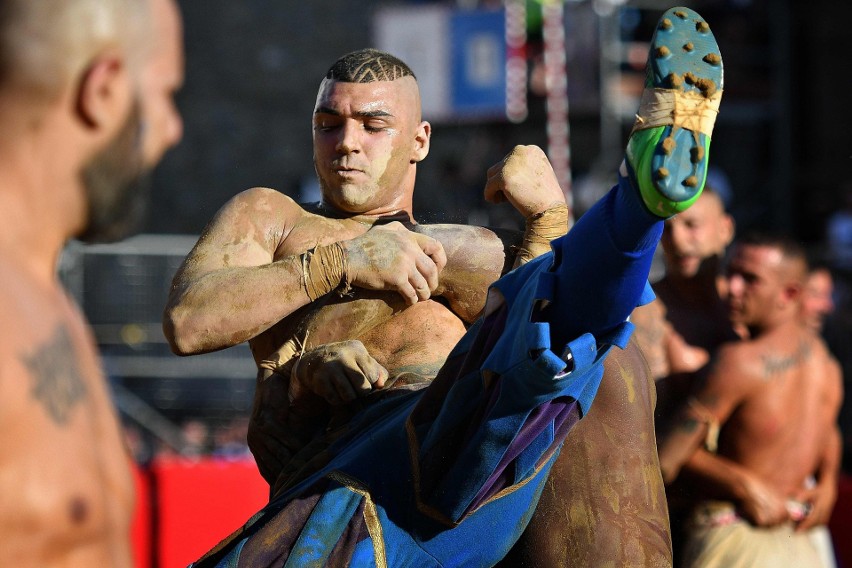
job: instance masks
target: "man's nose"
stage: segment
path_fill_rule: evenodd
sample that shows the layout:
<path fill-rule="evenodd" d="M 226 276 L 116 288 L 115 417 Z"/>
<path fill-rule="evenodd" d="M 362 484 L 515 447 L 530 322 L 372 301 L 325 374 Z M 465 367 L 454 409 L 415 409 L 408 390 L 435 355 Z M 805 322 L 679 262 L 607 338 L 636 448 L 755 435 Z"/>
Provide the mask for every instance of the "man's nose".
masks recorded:
<path fill-rule="evenodd" d="M 666 229 L 668 239 L 671 246 L 676 252 L 683 252 L 686 247 L 686 232 L 682 225 L 675 220 L 667 224 Z"/>
<path fill-rule="evenodd" d="M 338 153 L 346 154 L 360 151 L 360 125 L 355 121 L 346 119 L 339 130 L 339 137 L 335 148 Z"/>
<path fill-rule="evenodd" d="M 736 274 L 728 275 L 728 291 L 731 296 L 737 296 L 741 295 L 743 288 L 744 281 L 742 277 Z"/>

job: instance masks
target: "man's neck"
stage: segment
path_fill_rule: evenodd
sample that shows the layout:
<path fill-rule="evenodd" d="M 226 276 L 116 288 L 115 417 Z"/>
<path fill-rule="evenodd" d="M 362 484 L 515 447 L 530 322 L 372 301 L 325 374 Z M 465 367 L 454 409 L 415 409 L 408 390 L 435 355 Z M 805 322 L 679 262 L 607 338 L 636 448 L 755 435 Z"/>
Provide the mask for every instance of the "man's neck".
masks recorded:
<path fill-rule="evenodd" d="M 68 239 L 72 237 L 83 223 L 82 218 L 85 214 L 82 189 L 78 180 L 72 175 L 55 175 L 64 170 L 61 155 L 49 160 L 41 147 L 29 145 L 22 139 L 21 148 L 32 152 L 0 152 L 0 211 L 4 211 L 4 220 L 0 228 L 0 250 L 8 258 L 18 258 L 26 265 L 43 275 L 53 275 L 59 256 Z"/>
<path fill-rule="evenodd" d="M 720 293 L 718 279 L 715 268 L 703 266 L 693 277 L 683 277 L 673 274 L 666 275 L 660 283 L 668 288 L 677 301 L 690 302 L 714 302 L 720 299 Z"/>
<path fill-rule="evenodd" d="M 344 212 L 336 209 L 327 203 L 321 201 L 316 204 L 316 212 L 326 217 L 338 219 L 344 219 L 358 222 L 369 226 L 385 224 L 395 221 L 400 222 L 407 226 L 416 224 L 411 214 L 405 210 L 401 210 L 385 212 L 378 214 L 359 214 Z"/>
<path fill-rule="evenodd" d="M 757 339 L 768 336 L 775 335 L 792 338 L 797 331 L 802 327 L 796 317 L 789 313 L 775 313 L 762 321 L 747 325 L 748 332 L 751 339 Z"/>

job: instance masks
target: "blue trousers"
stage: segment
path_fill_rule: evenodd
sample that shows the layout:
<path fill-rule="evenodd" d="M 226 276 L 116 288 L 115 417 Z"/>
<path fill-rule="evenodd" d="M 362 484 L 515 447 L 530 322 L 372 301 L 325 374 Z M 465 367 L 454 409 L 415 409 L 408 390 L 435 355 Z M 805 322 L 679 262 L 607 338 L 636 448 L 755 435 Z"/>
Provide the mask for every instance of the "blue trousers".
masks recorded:
<path fill-rule="evenodd" d="M 612 345 L 624 347 L 632 329 L 627 319 L 633 308 L 654 298 L 646 279 L 663 223 L 643 210 L 627 180 L 623 180 L 579 220 L 566 236 L 552 242 L 552 251 L 507 274 L 492 286 L 484 316 L 473 325 L 452 352 L 434 381 L 425 389 L 386 398 L 357 414 L 344 436 L 331 446 L 328 463 L 303 481 L 285 491 L 193 566 L 201 567 L 318 566 L 422 567 L 490 566 L 502 559 L 523 531 L 532 514 L 549 471 L 570 428 L 589 410 L 603 375 L 603 362 Z"/>

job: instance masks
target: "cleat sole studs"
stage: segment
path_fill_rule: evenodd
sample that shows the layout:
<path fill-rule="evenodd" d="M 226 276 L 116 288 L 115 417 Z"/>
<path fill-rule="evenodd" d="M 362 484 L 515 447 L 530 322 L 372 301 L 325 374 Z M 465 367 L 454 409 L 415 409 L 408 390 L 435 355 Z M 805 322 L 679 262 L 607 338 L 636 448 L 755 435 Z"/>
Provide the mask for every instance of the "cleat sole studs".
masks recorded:
<path fill-rule="evenodd" d="M 718 66 L 721 62 L 721 57 L 717 54 L 711 53 L 706 55 L 703 59 L 706 63 L 714 66 Z"/>

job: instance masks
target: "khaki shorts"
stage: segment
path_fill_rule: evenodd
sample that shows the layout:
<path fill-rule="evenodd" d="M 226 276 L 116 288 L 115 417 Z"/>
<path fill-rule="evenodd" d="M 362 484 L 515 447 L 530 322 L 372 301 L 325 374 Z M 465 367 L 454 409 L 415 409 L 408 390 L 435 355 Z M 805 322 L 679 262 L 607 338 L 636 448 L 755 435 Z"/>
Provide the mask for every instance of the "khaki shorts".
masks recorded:
<path fill-rule="evenodd" d="M 796 533 L 792 523 L 770 528 L 759 528 L 753 526 L 738 516 L 732 503 L 713 501 L 697 506 L 688 525 L 683 567 L 691 568 L 825 568 L 810 533 Z"/>

